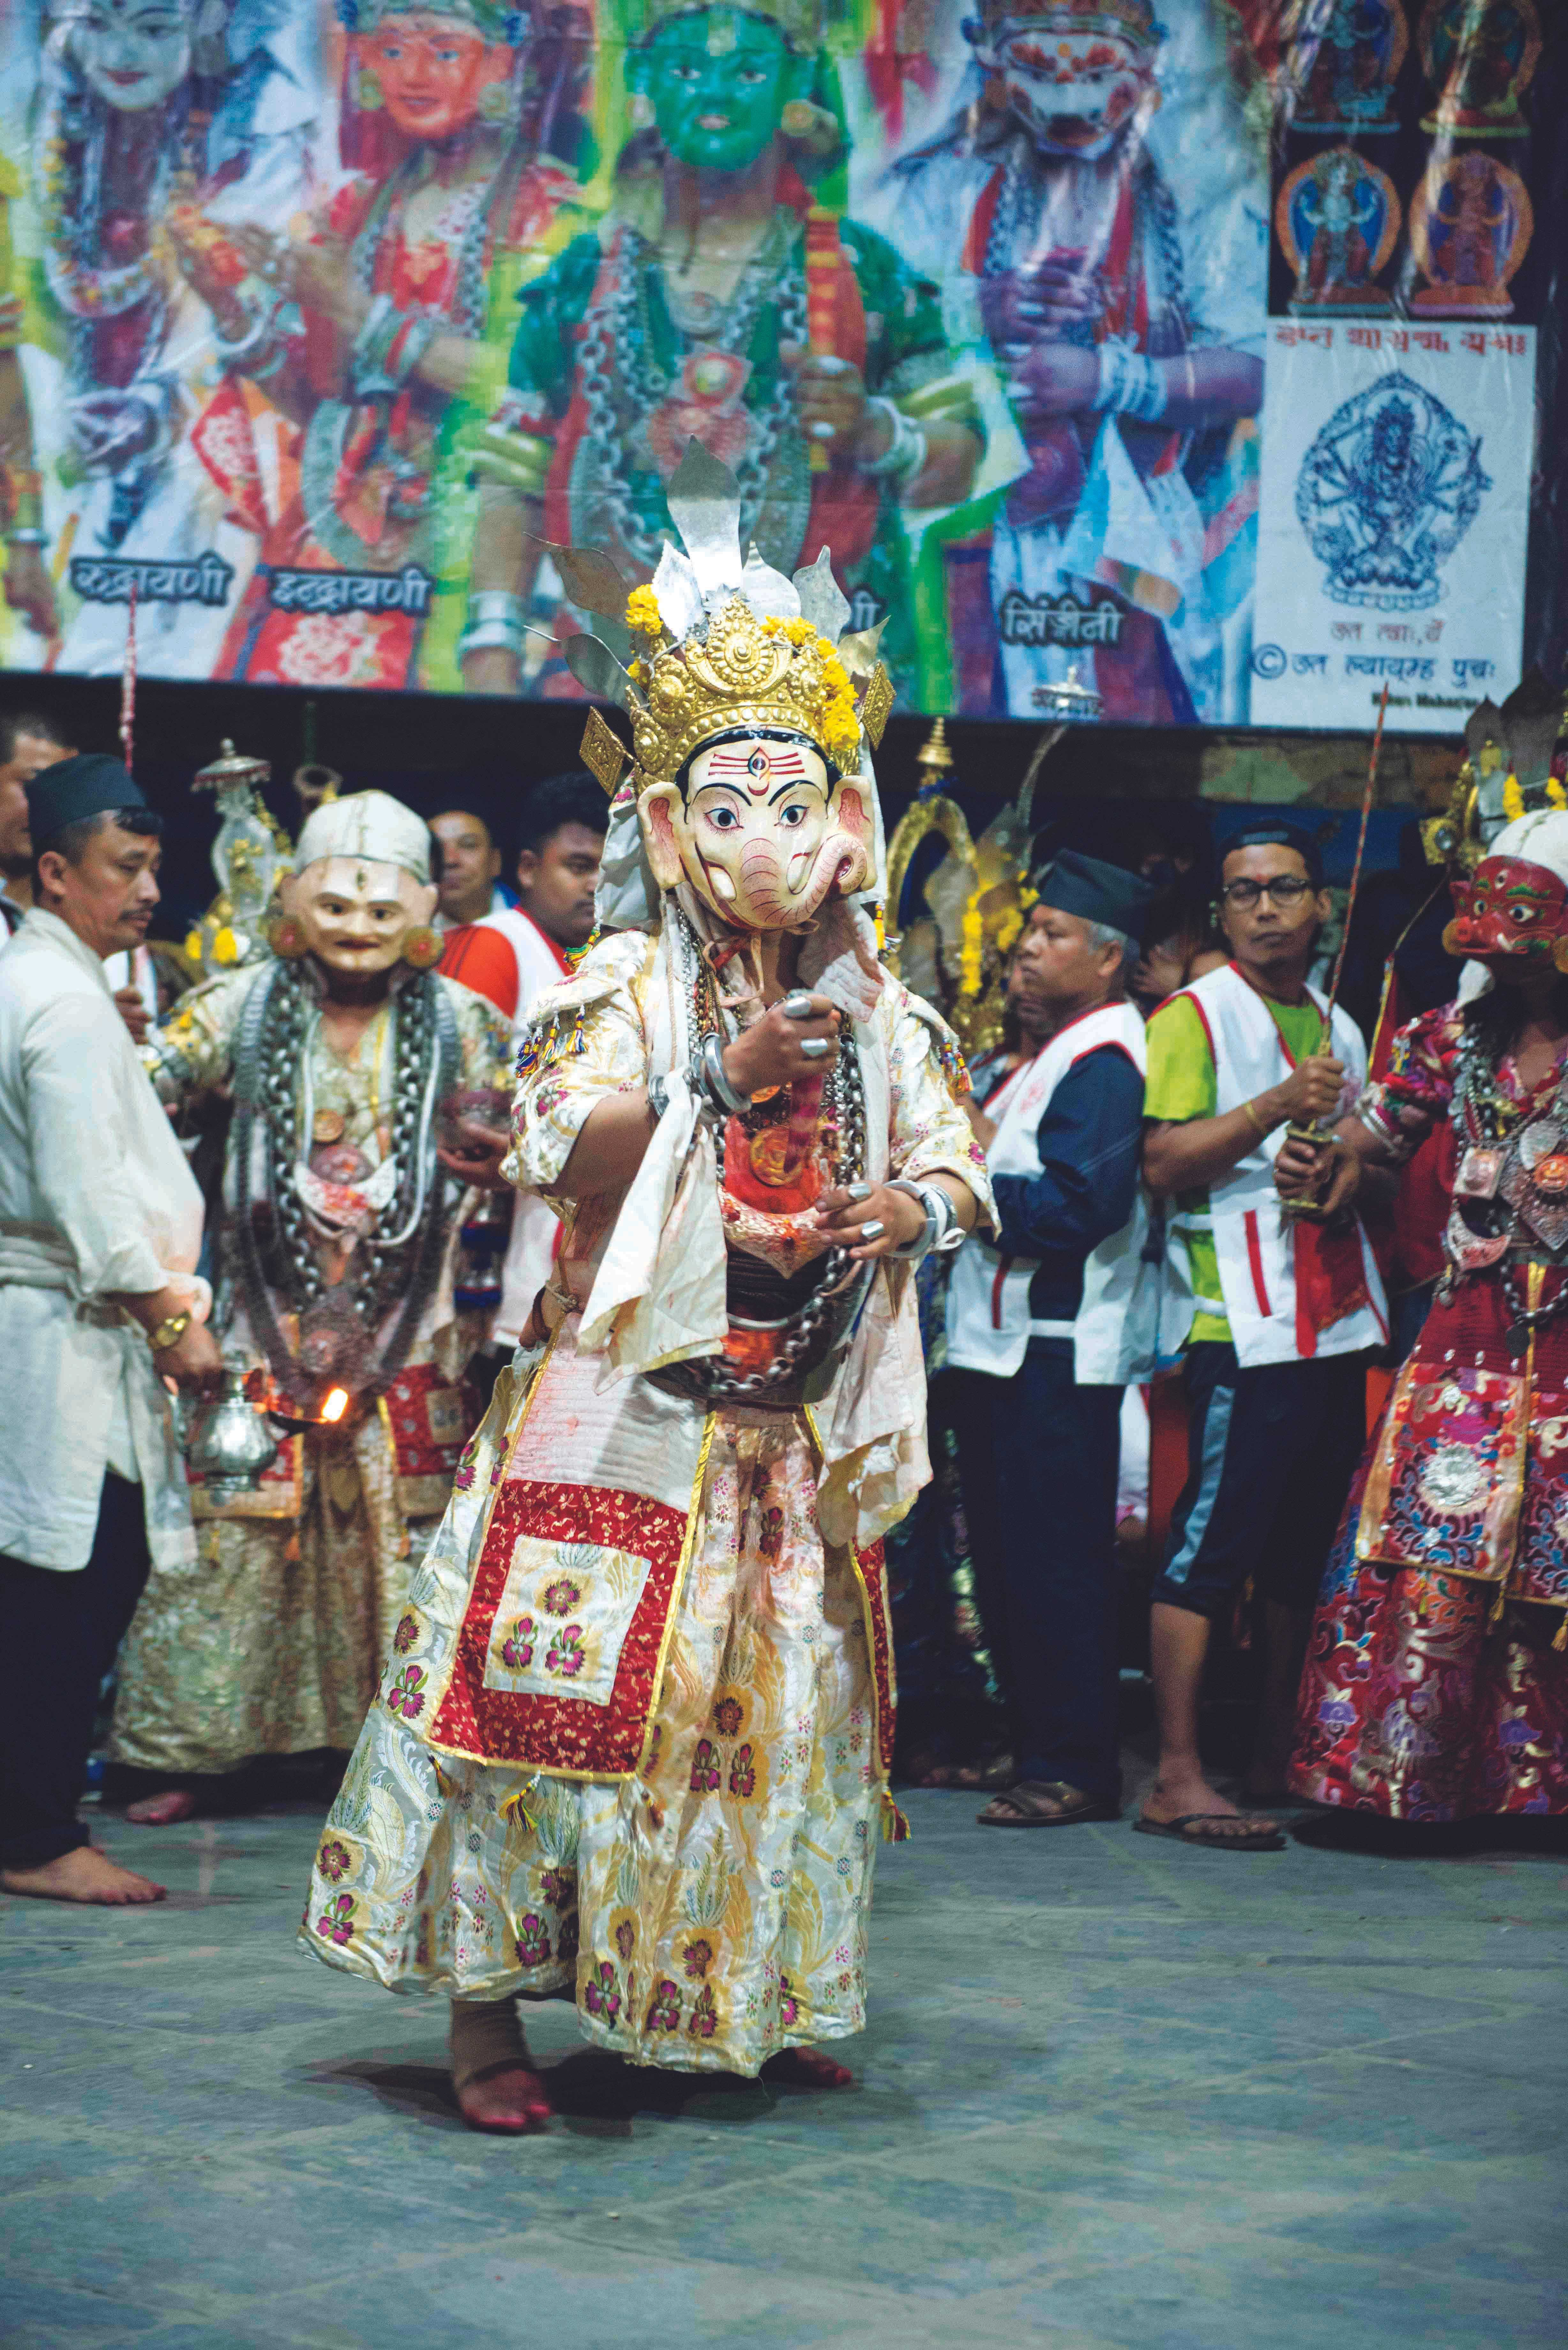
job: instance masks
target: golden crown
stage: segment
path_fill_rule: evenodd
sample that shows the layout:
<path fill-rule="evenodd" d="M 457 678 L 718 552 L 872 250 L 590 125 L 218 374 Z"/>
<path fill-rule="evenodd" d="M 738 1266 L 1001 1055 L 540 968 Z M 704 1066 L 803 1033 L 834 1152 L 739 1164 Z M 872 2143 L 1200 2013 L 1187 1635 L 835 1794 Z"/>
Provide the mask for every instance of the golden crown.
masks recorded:
<path fill-rule="evenodd" d="M 639 588 L 628 598 L 627 625 L 649 650 L 629 672 L 646 694 L 646 708 L 633 715 L 633 741 L 640 785 L 673 780 L 700 744 L 734 730 L 780 728 L 805 736 L 842 770 L 858 767 L 863 733 L 877 743 L 892 692 L 886 671 L 878 662 L 860 698 L 838 650 L 806 619 L 758 615 L 739 596 L 722 605 L 707 622 L 704 636 L 670 646 L 652 588 Z"/>

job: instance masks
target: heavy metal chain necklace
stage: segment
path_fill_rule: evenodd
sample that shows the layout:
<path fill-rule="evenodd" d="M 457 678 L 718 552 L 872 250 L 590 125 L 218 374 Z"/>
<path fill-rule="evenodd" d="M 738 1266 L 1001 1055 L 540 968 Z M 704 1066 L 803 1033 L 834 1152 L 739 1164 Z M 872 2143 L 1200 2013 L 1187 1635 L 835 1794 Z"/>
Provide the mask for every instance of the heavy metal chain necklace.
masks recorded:
<path fill-rule="evenodd" d="M 1535 1110 L 1509 1097 L 1498 1081 L 1497 1050 L 1478 1024 L 1467 1024 L 1458 1047 L 1459 1066 L 1449 1112 L 1461 1156 L 1455 1184 L 1455 1204 L 1444 1242 L 1450 1267 L 1445 1284 L 1495 1263 L 1510 1315 L 1509 1348 L 1517 1357 L 1526 1353 L 1532 1332 L 1568 1311 L 1568 1277 L 1542 1304 L 1540 1274 L 1568 1248 L 1568 1070 L 1561 1075 L 1549 1102 Z M 1492 1230 L 1479 1234 L 1470 1219 L 1478 1210 Z M 1529 1263 L 1521 1262 L 1514 1252 L 1527 1253 Z"/>
<path fill-rule="evenodd" d="M 381 1384 L 402 1366 L 435 1286 L 442 1241 L 445 1177 L 435 1154 L 431 1108 L 456 1080 L 460 1047 L 451 1007 L 431 974 L 407 979 L 393 1002 L 394 1067 L 390 1146 L 398 1174 L 392 1198 L 350 1255 L 350 1277 L 335 1286 L 325 1282 L 295 1170 L 308 1140 L 300 1131 L 299 1096 L 315 1004 L 302 966 L 281 962 L 254 989 L 246 1004 L 235 1056 L 236 1253 L 248 1318 L 281 1390 L 302 1401 L 319 1386 L 319 1371 L 302 1362 L 283 1332 L 261 1257 L 253 1201 L 254 1122 L 262 1119 L 265 1193 L 273 1212 L 280 1284 L 302 1323 L 325 1316 L 367 1348 L 394 1298 L 401 1292 L 406 1302 L 377 1358 L 358 1383 L 362 1387 Z"/>
<path fill-rule="evenodd" d="M 630 227 L 622 230 L 608 291 L 587 313 L 581 348 L 581 383 L 590 427 L 587 438 L 602 478 L 605 502 L 614 528 L 628 551 L 652 567 L 662 552 L 663 536 L 645 529 L 636 512 L 629 473 L 632 458 L 647 463 L 646 427 L 657 410 L 670 397 L 675 379 L 654 359 L 653 285 L 662 272 L 657 247 Z M 723 313 L 723 326 L 709 340 L 715 349 L 732 353 L 746 348 L 765 303 L 777 309 L 779 340 L 804 343 L 807 338 L 805 262 L 786 223 L 775 221 L 745 266 Z M 742 544 L 756 534 L 774 455 L 793 413 L 793 388 L 783 369 L 764 407 L 753 416 L 750 443 L 735 468 L 740 489 Z"/>

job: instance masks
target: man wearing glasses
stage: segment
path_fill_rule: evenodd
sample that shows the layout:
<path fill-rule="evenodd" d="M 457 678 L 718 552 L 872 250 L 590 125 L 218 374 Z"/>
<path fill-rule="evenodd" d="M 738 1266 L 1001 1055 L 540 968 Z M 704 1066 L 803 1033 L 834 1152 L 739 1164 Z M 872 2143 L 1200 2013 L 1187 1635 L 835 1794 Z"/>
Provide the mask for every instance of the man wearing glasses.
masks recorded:
<path fill-rule="evenodd" d="M 1189 1474 L 1173 1515 L 1166 1565 L 1154 1585 L 1150 1647 L 1161 1759 L 1137 1827 L 1193 1844 L 1247 1851 L 1282 1846 L 1277 1820 L 1241 1813 L 1207 1781 L 1198 1749 L 1199 1697 L 1212 1622 L 1227 1616 L 1251 1576 L 1267 1634 L 1265 1679 L 1247 1793 L 1266 1799 L 1284 1783 L 1302 1650 L 1323 1565 L 1365 1436 L 1365 1357 L 1387 1336 L 1382 1285 L 1360 1226 L 1282 1218 L 1272 1161 L 1292 1123 L 1332 1125 L 1357 1097 L 1366 1075 L 1366 1046 L 1356 1024 L 1338 1009 L 1325 1035 L 1326 1001 L 1305 981 L 1318 932 L 1331 910 L 1316 843 L 1289 825 L 1262 822 L 1235 833 L 1221 859 L 1219 918 L 1232 960 L 1172 996 L 1149 1021 L 1144 1168 L 1149 1189 L 1168 1199 L 1168 1270 L 1189 1322 L 1181 1360 L 1189 1409 Z"/>

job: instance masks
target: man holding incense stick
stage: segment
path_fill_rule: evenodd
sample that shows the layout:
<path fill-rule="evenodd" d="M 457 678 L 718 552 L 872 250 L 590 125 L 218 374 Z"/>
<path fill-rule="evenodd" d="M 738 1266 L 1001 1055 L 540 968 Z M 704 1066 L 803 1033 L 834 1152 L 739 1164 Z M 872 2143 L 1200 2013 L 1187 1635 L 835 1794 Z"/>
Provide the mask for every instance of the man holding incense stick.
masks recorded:
<path fill-rule="evenodd" d="M 1151 1654 L 1161 1759 L 1137 1828 L 1189 1843 L 1237 1850 L 1279 1849 L 1283 1841 L 1275 1819 L 1241 1814 L 1208 1782 L 1198 1750 L 1199 1695 L 1213 1621 L 1227 1617 L 1250 1577 L 1262 1604 L 1268 1661 L 1248 1792 L 1266 1796 L 1284 1782 L 1303 1645 L 1337 1511 L 1364 1440 L 1366 1352 L 1387 1336 L 1382 1285 L 1358 1221 L 1321 1222 L 1282 1214 L 1272 1170 L 1288 1128 L 1332 1118 L 1357 1097 L 1367 1061 L 1356 1024 L 1307 984 L 1306 972 L 1329 905 L 1316 842 L 1285 823 L 1259 823 L 1233 835 L 1221 863 L 1219 918 L 1233 960 L 1173 996 L 1149 1021 L 1144 1173 L 1151 1190 L 1171 1200 L 1169 1270 L 1189 1319 L 1182 1360 L 1189 1410 L 1189 1472 L 1173 1516 L 1167 1562 L 1153 1588 Z"/>

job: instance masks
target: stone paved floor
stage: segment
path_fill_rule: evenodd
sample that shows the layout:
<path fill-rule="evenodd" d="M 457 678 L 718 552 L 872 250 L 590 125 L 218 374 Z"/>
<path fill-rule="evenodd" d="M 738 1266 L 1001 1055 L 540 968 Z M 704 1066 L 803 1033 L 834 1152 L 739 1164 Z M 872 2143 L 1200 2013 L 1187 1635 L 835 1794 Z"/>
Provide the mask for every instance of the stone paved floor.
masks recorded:
<path fill-rule="evenodd" d="M 317 1815 L 306 1809 L 151 1834 L 105 1820 L 102 1840 L 177 1888 L 162 1910 L 96 1914 L 0 1899 L 0 2338 L 9 2350 L 250 2350 L 559 2344 L 563 2350 L 701 2350 L 701 2345 L 1083 2350 L 1345 2350 L 1428 2344 L 1460 2350 L 1561 2344 L 1568 1846 L 1489 1845 L 1442 1856 L 1308 1846 L 1262 1858 L 1187 1853 L 1116 1825 L 1008 1835 L 974 1829 L 972 1799 L 929 1793 L 909 1800 L 917 1840 L 884 1856 L 874 1923 L 873 2026 L 851 2054 L 862 2085 L 836 2097 L 627 2073 L 579 2047 L 565 2006 L 534 2010 L 531 2027 L 564 2112 L 547 2137 L 523 2144 L 479 2139 L 461 2127 L 444 2085 L 441 2006 L 394 2001 L 296 1956 L 291 1940 Z"/>

